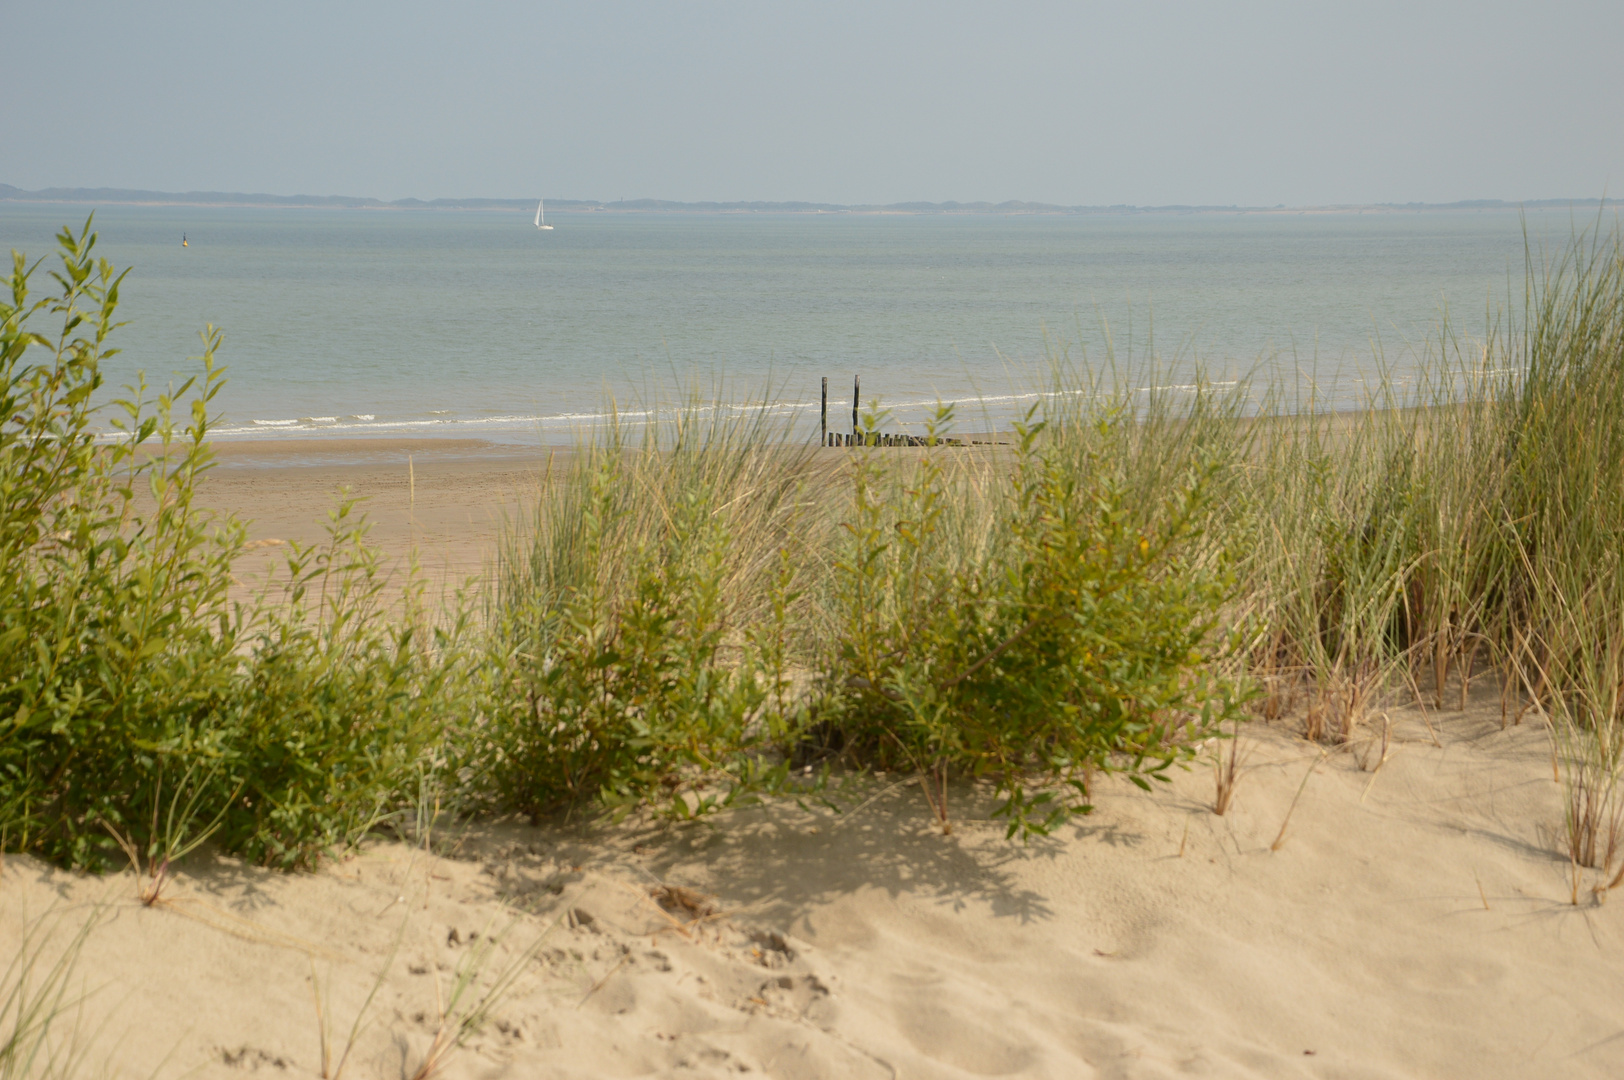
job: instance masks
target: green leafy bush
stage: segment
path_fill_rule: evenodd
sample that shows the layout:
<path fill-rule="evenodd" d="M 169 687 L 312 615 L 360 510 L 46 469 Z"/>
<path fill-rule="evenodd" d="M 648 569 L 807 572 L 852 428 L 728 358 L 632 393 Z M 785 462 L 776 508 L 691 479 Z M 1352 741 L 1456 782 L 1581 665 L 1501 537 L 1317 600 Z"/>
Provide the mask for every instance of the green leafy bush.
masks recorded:
<path fill-rule="evenodd" d="M 948 480 L 937 450 L 927 451 L 902 483 L 889 479 L 867 451 L 854 454 L 852 511 L 846 555 L 837 565 L 841 629 L 826 672 L 848 752 L 862 760 L 923 773 L 935 814 L 947 829 L 946 781 L 950 770 L 995 778 L 1009 835 L 1045 833 L 1074 813 L 1087 812 L 1090 773 L 1121 770 L 1142 787 L 1188 753 L 1190 738 L 1207 735 L 1236 708 L 1236 698 L 1207 668 L 1217 641 L 1218 614 L 1232 583 L 1185 557 L 1202 515 L 1206 475 L 1193 469 L 1144 528 L 1135 527 L 1122 490 L 1096 460 L 1071 458 L 1043 440 L 1044 424 L 1029 413 L 1018 434 L 1013 473 L 1001 499 L 978 507 L 987 531 L 979 544 L 947 526 L 948 509 L 973 498 Z"/>
<path fill-rule="evenodd" d="M 347 498 L 330 514 L 327 543 L 317 546 L 290 545 L 281 586 L 262 595 L 248 641 L 251 651 L 238 688 L 232 780 L 240 793 L 222 822 L 221 844 L 268 865 L 307 868 L 329 850 L 349 848 L 389 813 L 402 809 L 420 791 L 419 776 L 446 768 L 446 736 L 465 709 L 467 610 L 459 608 L 446 623 L 430 627 L 422 605 L 422 581 L 413 575 L 393 612 L 385 603 L 396 596 L 375 550 L 366 544 L 367 525 Z"/>
<path fill-rule="evenodd" d="M 206 334 L 202 377 L 158 397 L 149 410 L 141 385 L 113 406 L 115 439 L 97 440 L 90 397 L 100 386 L 122 275 L 94 255 L 89 223 L 79 235 L 63 230 L 57 294 L 33 301 L 29 287 L 33 270 L 17 255 L 0 315 L 0 616 L 0 791 L 6 843 L 76 864 L 98 865 L 112 845 L 110 830 L 141 834 L 158 818 L 165 778 L 220 774 L 194 765 L 226 760 L 233 753 L 225 722 L 234 701 L 240 621 L 226 600 L 231 562 L 243 543 L 242 527 L 197 508 L 194 485 L 209 465 L 207 404 L 222 384 L 213 356 L 219 335 Z M 62 330 L 53 339 L 31 329 L 31 319 L 44 313 L 60 317 Z M 187 422 L 178 430 L 173 407 L 191 391 Z"/>
<path fill-rule="evenodd" d="M 110 406 L 108 432 L 98 433 L 92 395 L 100 388 L 122 275 L 94 255 L 89 222 L 79 234 L 63 231 L 57 293 L 36 301 L 30 293 L 31 268 L 17 255 L 0 312 L 0 781 L 0 843 L 70 864 L 103 868 L 119 849 L 158 868 L 212 832 L 224 847 L 279 866 L 309 865 L 327 850 L 352 843 L 383 814 L 408 801 L 424 771 L 443 765 L 441 715 L 456 708 L 464 682 L 461 615 L 426 635 L 419 588 L 409 587 L 400 611 L 380 618 L 387 583 L 348 503 L 334 513 L 328 546 L 291 549 L 285 583 L 246 607 L 228 601 L 233 563 L 244 547 L 243 526 L 198 507 L 198 483 L 211 465 L 209 404 L 224 382 L 215 360 L 220 334 L 206 331 L 201 375 L 147 401 L 144 383 Z M 32 328 L 42 315 L 61 319 L 54 339 Z"/>

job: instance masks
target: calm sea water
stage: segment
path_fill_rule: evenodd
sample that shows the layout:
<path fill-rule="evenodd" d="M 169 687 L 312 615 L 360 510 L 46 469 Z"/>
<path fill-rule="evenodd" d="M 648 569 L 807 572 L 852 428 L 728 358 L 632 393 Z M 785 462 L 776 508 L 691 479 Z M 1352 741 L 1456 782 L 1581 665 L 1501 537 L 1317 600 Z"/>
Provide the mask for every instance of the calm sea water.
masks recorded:
<path fill-rule="evenodd" d="M 1486 309 L 1522 299 L 1524 223 L 1515 212 L 1083 216 L 557 215 L 555 231 L 538 233 L 524 214 L 116 207 L 97 212 L 101 252 L 134 270 L 124 291 L 122 353 L 108 374 L 116 386 L 143 368 L 152 382 L 186 371 L 206 322 L 223 328 L 230 382 L 219 400 L 227 439 L 325 435 L 433 435 L 559 441 L 603 411 L 607 399 L 631 411 L 677 384 L 726 385 L 731 399 L 766 396 L 815 426 L 820 376 L 830 376 L 834 427 L 849 418 L 852 377 L 909 421 L 930 401 L 983 399 L 1002 416 L 1037 384 L 1055 347 L 1099 365 L 1111 352 L 1126 378 L 1188 381 L 1199 364 L 1220 381 L 1240 374 L 1312 376 L 1339 401 L 1355 402 L 1381 358 L 1400 373 L 1435 332 L 1445 307 L 1466 332 L 1482 328 Z M 0 204 L 0 247 L 46 255 L 58 225 L 83 219 L 84 207 Z M 1543 210 L 1526 219 L 1534 238 L 1556 245 L 1595 219 Z"/>

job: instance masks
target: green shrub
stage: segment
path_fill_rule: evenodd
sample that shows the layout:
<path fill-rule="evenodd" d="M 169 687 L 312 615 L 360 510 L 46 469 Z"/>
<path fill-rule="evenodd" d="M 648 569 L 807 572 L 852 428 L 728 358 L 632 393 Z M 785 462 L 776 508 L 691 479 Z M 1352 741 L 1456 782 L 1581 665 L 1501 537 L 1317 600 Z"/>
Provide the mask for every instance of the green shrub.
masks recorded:
<path fill-rule="evenodd" d="M 209 466 L 207 405 L 222 383 L 213 358 L 219 335 L 206 333 L 202 377 L 158 397 L 150 412 L 141 385 L 114 406 L 116 438 L 100 442 L 93 427 L 92 395 L 99 387 L 122 276 L 94 255 L 89 223 L 79 235 L 62 231 L 58 294 L 31 301 L 29 286 L 33 269 L 14 255 L 0 348 L 0 650 L 0 806 L 6 811 L 5 843 L 75 864 L 98 866 L 113 845 L 111 829 L 146 840 L 163 804 L 164 778 L 219 776 L 207 763 L 225 761 L 233 752 L 226 724 L 235 692 L 239 620 L 226 601 L 231 561 L 243 544 L 242 528 L 195 506 L 195 483 Z M 60 317 L 62 330 L 53 339 L 33 330 L 29 321 L 43 312 Z M 172 409 L 191 391 L 188 422 L 178 431 Z"/>
<path fill-rule="evenodd" d="M 457 709 L 465 682 L 459 613 L 428 635 L 416 584 L 393 616 L 381 610 L 387 584 L 348 503 L 336 510 L 325 548 L 292 548 L 286 583 L 245 607 L 228 602 L 233 563 L 245 545 L 243 525 L 197 507 L 197 485 L 211 464 L 209 403 L 223 384 L 218 331 L 206 331 L 201 375 L 147 402 L 143 383 L 111 405 L 110 434 L 97 435 L 92 397 L 100 386 L 122 275 L 92 254 L 96 237 L 62 232 L 58 292 L 40 301 L 30 298 L 31 268 L 17 255 L 0 315 L 0 693 L 0 843 L 81 867 L 104 868 L 119 850 L 159 867 L 212 832 L 225 848 L 277 866 L 310 865 L 326 850 L 351 844 L 378 818 L 416 795 L 422 775 L 443 765 L 441 718 Z M 62 330 L 52 339 L 32 328 L 41 315 L 60 317 Z"/>
<path fill-rule="evenodd" d="M 446 736 L 466 713 L 466 610 L 454 611 L 447 623 L 429 628 L 422 602 L 422 581 L 413 575 L 393 612 L 385 602 L 395 595 L 375 549 L 366 545 L 367 523 L 354 515 L 354 502 L 346 498 L 329 516 L 327 543 L 317 546 L 290 545 L 285 578 L 261 595 L 238 688 L 231 780 L 240 793 L 225 816 L 220 835 L 222 845 L 267 865 L 308 868 L 329 850 L 349 848 L 376 824 L 420 795 L 419 775 L 446 767 Z"/>
<path fill-rule="evenodd" d="M 1020 426 L 1012 474 L 974 507 L 987 532 L 979 543 L 949 525 L 949 508 L 976 502 L 971 491 L 949 482 L 936 448 L 925 452 L 904 481 L 888 476 L 869 451 L 855 453 L 849 547 L 837 566 L 840 632 L 825 675 L 848 752 L 863 761 L 920 772 L 940 822 L 947 828 L 946 780 L 950 770 L 995 778 L 1010 836 L 1046 832 L 1074 813 L 1087 812 L 1089 774 L 1120 770 L 1143 787 L 1187 754 L 1191 738 L 1209 735 L 1237 704 L 1208 668 L 1230 580 L 1187 558 L 1205 507 L 1207 473 L 1191 469 L 1146 524 L 1136 528 L 1121 487 L 1094 460 L 1071 457 L 1043 439 L 1045 425 L 1030 414 Z"/>

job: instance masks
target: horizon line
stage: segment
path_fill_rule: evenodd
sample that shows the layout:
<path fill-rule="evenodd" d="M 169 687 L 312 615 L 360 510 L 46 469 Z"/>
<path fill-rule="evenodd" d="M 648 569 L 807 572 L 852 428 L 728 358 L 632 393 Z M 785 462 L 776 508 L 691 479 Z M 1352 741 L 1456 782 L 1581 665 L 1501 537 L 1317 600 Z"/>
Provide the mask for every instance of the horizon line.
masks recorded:
<path fill-rule="evenodd" d="M 1522 200 L 1470 199 L 1449 202 L 1349 203 L 1308 205 L 1176 204 L 1149 205 L 1131 204 L 1063 205 L 1022 200 L 871 203 L 846 204 L 793 200 L 678 201 L 649 198 L 611 200 L 553 199 L 554 212 L 843 213 L 868 214 L 1106 214 L 1161 213 L 1276 213 L 1453 210 L 1498 210 L 1559 207 L 1604 207 L 1606 198 L 1551 198 Z M 50 187 L 31 191 L 0 183 L 0 202 L 58 204 L 148 205 L 399 210 L 474 210 L 530 213 L 532 198 L 455 198 L 382 200 L 374 197 L 295 195 L 209 191 L 170 192 L 121 188 Z"/>

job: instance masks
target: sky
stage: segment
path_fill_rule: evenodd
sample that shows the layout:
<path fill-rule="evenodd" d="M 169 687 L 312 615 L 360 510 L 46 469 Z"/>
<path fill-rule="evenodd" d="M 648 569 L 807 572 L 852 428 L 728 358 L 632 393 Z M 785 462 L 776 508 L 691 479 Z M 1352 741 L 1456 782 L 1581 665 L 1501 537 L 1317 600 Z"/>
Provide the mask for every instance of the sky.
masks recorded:
<path fill-rule="evenodd" d="M 70 186 L 400 197 L 822 201 L 838 203 L 1017 199 L 1073 205 L 1284 205 L 1596 197 L 1624 190 L 1624 2 L 1437 2 L 927 3 L 614 3 L 221 2 L 0 0 L 9 90 L 0 118 L 0 181 L 24 188 Z"/>

